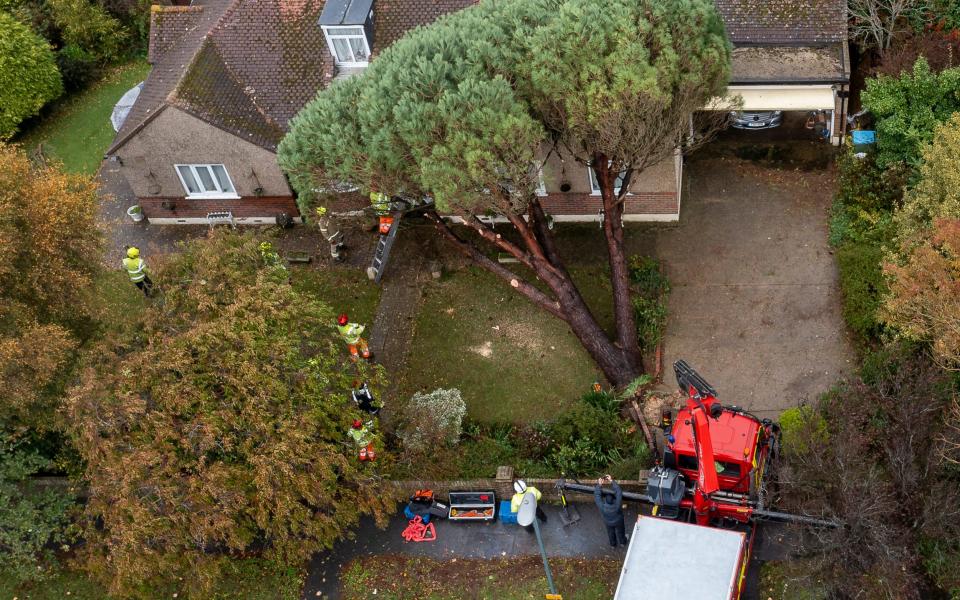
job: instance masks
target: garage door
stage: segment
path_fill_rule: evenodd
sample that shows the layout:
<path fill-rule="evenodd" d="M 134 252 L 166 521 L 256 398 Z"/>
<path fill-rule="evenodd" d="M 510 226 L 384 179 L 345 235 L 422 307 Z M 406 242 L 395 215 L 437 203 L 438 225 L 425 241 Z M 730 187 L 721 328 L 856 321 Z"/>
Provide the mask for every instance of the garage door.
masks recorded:
<path fill-rule="evenodd" d="M 834 89 L 830 86 L 781 86 L 771 87 L 749 86 L 730 86 L 728 97 L 711 103 L 710 108 L 716 110 L 728 110 L 732 104 L 727 98 L 739 96 L 742 100 L 742 110 L 749 111 L 776 110 L 833 110 L 835 106 Z"/>

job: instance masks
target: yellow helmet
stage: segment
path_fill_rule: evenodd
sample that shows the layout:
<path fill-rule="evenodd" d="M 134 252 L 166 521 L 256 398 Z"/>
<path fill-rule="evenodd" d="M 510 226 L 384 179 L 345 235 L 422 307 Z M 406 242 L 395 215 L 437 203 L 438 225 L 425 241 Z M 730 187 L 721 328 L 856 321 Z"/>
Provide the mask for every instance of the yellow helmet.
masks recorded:
<path fill-rule="evenodd" d="M 131 247 L 127 249 L 127 254 L 128 258 L 135 259 L 139 257 L 140 253 L 138 248 L 134 247 Z"/>
<path fill-rule="evenodd" d="M 327 208 L 325 207 L 319 207 L 315 210 L 319 216 L 323 216 L 327 213 Z"/>

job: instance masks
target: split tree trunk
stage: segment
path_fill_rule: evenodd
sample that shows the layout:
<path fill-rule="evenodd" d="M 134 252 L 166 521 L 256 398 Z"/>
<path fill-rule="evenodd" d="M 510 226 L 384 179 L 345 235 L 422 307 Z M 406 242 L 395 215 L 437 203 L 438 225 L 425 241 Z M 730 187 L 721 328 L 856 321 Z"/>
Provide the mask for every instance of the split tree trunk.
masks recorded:
<path fill-rule="evenodd" d="M 610 339 L 593 315 L 572 279 L 557 251 L 546 217 L 538 198 L 530 200 L 527 220 L 510 212 L 506 216 L 520 237 L 522 246 L 509 241 L 472 215 L 463 215 L 465 222 L 485 240 L 499 249 L 508 253 L 532 271 L 537 278 L 545 284 L 549 291 L 543 291 L 498 262 L 491 259 L 472 244 L 458 236 L 436 213 L 430 215 L 441 234 L 478 265 L 506 281 L 518 292 L 540 307 L 565 321 L 609 381 L 616 387 L 626 386 L 642 373 L 636 329 L 633 325 L 632 342 L 637 351 L 624 352 L 623 345 Z M 626 303 L 633 309 L 629 302 L 629 284 L 622 247 L 622 227 L 618 239 L 621 269 L 612 272 L 622 272 L 622 282 L 614 284 L 614 289 L 626 294 Z M 618 319 L 616 340 L 624 336 Z"/>

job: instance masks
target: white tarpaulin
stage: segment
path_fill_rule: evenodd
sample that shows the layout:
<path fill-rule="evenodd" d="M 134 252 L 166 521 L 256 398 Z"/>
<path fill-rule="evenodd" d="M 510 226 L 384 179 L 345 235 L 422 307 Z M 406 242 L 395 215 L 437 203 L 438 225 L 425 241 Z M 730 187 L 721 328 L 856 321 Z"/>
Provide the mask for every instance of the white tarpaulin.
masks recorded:
<path fill-rule="evenodd" d="M 832 86 L 730 86 L 727 98 L 714 100 L 708 107 L 713 110 L 728 110 L 735 104 L 728 99 L 738 97 L 742 99 L 742 111 L 760 111 L 775 110 L 792 111 L 835 110 L 834 90 Z"/>
<path fill-rule="evenodd" d="M 114 131 L 119 131 L 136 101 L 143 86 L 143 81 L 126 92 L 114 106 L 111 116 L 111 121 Z"/>

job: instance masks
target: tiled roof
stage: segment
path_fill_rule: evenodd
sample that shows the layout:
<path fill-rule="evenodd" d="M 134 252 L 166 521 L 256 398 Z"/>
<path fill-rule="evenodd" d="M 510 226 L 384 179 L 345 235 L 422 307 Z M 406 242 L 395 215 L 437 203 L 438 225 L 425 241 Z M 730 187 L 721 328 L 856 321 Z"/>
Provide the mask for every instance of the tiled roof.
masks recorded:
<path fill-rule="evenodd" d="M 418 26 L 425 25 L 431 23 L 444 14 L 451 13 L 476 4 L 479 0 L 377 0 L 374 6 L 374 30 L 375 40 L 373 52 L 381 51 L 404 35 L 408 31 Z"/>
<path fill-rule="evenodd" d="M 203 11 L 203 6 L 165 6 L 153 5 L 151 9 L 149 47 L 148 48 L 148 61 L 155 64 L 162 55 L 176 45 L 195 26 Z"/>
<path fill-rule="evenodd" d="M 725 23 L 731 41 L 735 44 L 808 43 L 840 42 L 846 39 L 846 0 L 714 0 Z"/>
<path fill-rule="evenodd" d="M 191 23 L 184 23 L 185 29 L 177 39 L 165 38 L 166 42 L 155 48 L 152 59 L 153 67 L 145 82 L 139 96 L 118 133 L 108 153 L 112 153 L 134 134 L 166 104 L 166 99 L 183 76 L 186 68 L 200 47 L 206 35 L 234 0 L 194 0 Z M 179 22 L 183 12 L 180 7 L 156 6 L 151 11 L 151 26 L 166 29 L 161 23 L 172 13 Z"/>
<path fill-rule="evenodd" d="M 273 150 L 282 137 L 287 123 L 332 77 L 334 64 L 317 21 L 323 0 L 236 0 L 230 10 L 209 34 L 203 48 L 192 63 L 171 97 L 172 103 L 213 124 L 264 147 Z"/>
<path fill-rule="evenodd" d="M 147 123 L 162 105 L 172 105 L 265 148 L 275 150 L 289 121 L 334 75 L 334 64 L 317 21 L 325 0 L 194 0 L 192 7 L 154 7 L 151 17 L 150 59 L 154 66 L 134 107 L 108 153 L 113 152 Z M 846 38 L 845 0 L 715 0 L 734 45 L 766 44 L 771 45 L 839 43 Z M 475 4 L 479 0 L 376 0 L 374 7 L 374 56 L 416 26 L 429 24 L 440 16 Z"/>

